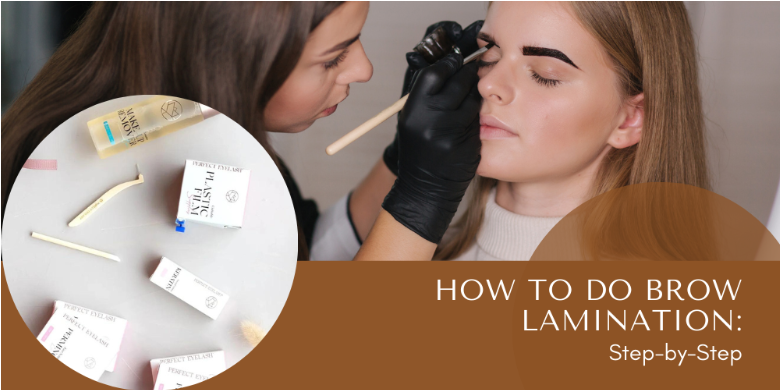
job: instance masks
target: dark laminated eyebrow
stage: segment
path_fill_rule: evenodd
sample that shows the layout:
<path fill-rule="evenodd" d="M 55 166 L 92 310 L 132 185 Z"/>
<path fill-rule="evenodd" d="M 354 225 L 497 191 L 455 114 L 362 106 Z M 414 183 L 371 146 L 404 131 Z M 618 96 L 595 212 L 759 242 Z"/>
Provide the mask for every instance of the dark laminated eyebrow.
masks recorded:
<path fill-rule="evenodd" d="M 545 56 L 555 58 L 567 63 L 576 68 L 581 69 L 576 65 L 571 60 L 571 59 L 562 52 L 558 50 L 554 49 L 532 46 L 523 46 L 522 51 L 523 55 L 530 56 Z"/>
<path fill-rule="evenodd" d="M 500 46 L 496 44 L 495 39 L 490 35 L 486 33 L 482 32 L 479 32 L 477 38 L 482 40 L 499 48 L 500 48 Z"/>

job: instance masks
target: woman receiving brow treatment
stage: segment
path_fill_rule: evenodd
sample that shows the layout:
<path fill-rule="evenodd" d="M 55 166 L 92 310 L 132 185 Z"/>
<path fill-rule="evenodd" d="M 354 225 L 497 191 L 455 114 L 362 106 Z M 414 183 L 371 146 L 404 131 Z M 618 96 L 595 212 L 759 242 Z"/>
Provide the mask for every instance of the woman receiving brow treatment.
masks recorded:
<path fill-rule="evenodd" d="M 401 110 L 398 133 L 398 177 L 356 259 L 459 260 L 528 260 L 543 238 L 562 217 L 592 197 L 631 184 L 658 182 L 684 183 L 709 190 L 702 114 L 694 40 L 686 9 L 680 2 L 606 2 L 534 3 L 496 2 L 490 6 L 478 40 L 480 46 L 492 46 L 480 59 L 478 91 L 482 98 L 479 114 L 479 147 L 464 141 L 448 149 L 433 149 L 407 158 L 406 150 L 416 151 L 417 133 L 435 137 L 456 118 L 445 111 L 425 114 L 431 120 L 422 131 L 411 130 L 406 121 L 416 122 L 417 107 Z M 473 171 L 477 172 L 463 217 L 449 228 L 441 222 L 453 218 L 465 182 Z M 459 162 L 443 173 L 425 166 L 432 161 L 447 158 L 449 153 L 460 153 Z M 425 184 L 434 188 L 425 193 L 417 189 Z M 399 199 L 415 199 L 399 207 Z M 454 111 L 472 109 L 467 105 Z M 469 118 L 459 118 L 465 126 Z M 413 89 L 409 101 L 416 97 Z"/>

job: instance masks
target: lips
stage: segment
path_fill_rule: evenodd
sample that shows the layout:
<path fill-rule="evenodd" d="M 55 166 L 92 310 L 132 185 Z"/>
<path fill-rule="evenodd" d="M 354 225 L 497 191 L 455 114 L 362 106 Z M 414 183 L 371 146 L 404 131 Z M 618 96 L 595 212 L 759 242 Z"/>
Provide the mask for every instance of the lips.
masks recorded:
<path fill-rule="evenodd" d="M 346 94 L 346 95 L 343 99 L 333 106 L 328 108 L 321 112 L 322 117 L 326 117 L 334 113 L 336 110 L 339 104 L 345 100 L 349 95 L 349 89 L 347 89 Z"/>
<path fill-rule="evenodd" d="M 336 110 L 338 106 L 338 104 L 326 109 L 322 112 L 325 115 L 323 116 L 328 116 L 334 113 Z"/>
<path fill-rule="evenodd" d="M 510 138 L 519 136 L 511 128 L 496 118 L 488 115 L 480 115 L 480 139 L 491 139 Z"/>

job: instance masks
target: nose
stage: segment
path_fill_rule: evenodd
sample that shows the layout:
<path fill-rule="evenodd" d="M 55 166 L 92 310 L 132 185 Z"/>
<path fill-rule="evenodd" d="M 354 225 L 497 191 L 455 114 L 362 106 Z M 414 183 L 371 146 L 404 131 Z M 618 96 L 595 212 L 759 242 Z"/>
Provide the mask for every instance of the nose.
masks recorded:
<path fill-rule="evenodd" d="M 513 90 L 511 87 L 511 72 L 502 65 L 502 61 L 499 61 L 489 69 L 483 70 L 478 85 L 478 89 L 484 101 L 501 105 L 509 104 L 513 98 Z"/>
<path fill-rule="evenodd" d="M 350 50 L 350 52 L 347 56 L 347 60 L 344 64 L 344 70 L 339 75 L 337 79 L 337 83 L 346 85 L 354 82 L 363 83 L 369 81 L 373 74 L 373 67 L 365 52 L 361 42 L 357 41 Z"/>

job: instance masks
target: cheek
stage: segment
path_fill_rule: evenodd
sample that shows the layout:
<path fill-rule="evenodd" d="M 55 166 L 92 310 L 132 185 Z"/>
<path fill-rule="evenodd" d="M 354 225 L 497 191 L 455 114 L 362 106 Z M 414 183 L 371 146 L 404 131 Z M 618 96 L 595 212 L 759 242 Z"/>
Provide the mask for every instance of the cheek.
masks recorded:
<path fill-rule="evenodd" d="M 541 155 L 548 155 L 552 159 L 565 158 L 566 154 L 574 157 L 593 154 L 593 148 L 599 149 L 606 144 L 610 129 L 611 116 L 607 112 L 603 104 L 587 95 L 575 95 L 573 96 L 557 96 L 553 98 L 537 100 L 533 103 L 529 102 L 527 131 L 521 134 L 529 147 L 533 148 Z"/>
<path fill-rule="evenodd" d="M 335 83 L 327 77 L 324 77 L 326 74 L 314 74 L 307 77 L 301 77 L 295 80 L 294 86 L 289 92 L 287 96 L 293 106 L 301 112 L 307 112 L 312 113 L 312 116 L 319 113 L 318 108 L 323 108 L 322 106 L 326 101 Z"/>
<path fill-rule="evenodd" d="M 323 111 L 323 106 L 327 101 L 333 83 L 326 78 L 315 75 L 293 74 L 274 95 L 269 102 L 265 110 L 265 123 L 269 131 L 282 132 L 297 132 L 307 129 L 313 122 L 315 117 Z"/>
<path fill-rule="evenodd" d="M 610 99 L 596 99 L 586 94 L 567 93 L 553 89 L 530 89 L 512 103 L 511 107 L 507 107 L 507 117 L 512 121 L 511 125 L 518 130 L 519 138 L 483 141 L 481 162 L 478 171 L 480 175 L 513 182 L 531 181 L 562 177 L 575 174 L 589 166 L 604 148 L 611 129 L 613 114 L 610 108 Z"/>

